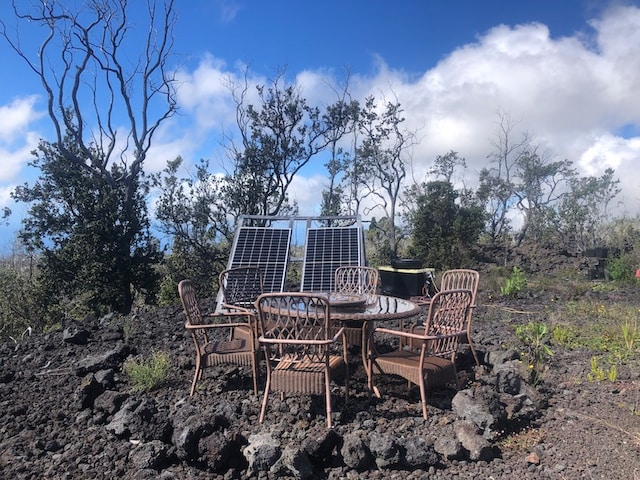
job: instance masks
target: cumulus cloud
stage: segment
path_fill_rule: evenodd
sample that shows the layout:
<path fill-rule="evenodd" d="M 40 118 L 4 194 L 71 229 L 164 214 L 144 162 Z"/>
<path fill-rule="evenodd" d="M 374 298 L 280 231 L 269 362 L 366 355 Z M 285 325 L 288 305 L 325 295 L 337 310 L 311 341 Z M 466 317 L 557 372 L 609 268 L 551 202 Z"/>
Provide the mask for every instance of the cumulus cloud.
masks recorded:
<path fill-rule="evenodd" d="M 2 161 L 0 165 L 0 182 L 10 182 L 15 181 L 27 162 L 32 158 L 31 151 L 37 146 L 39 135 L 31 130 L 32 126 L 43 114 L 36 109 L 37 95 L 27 97 L 16 99 L 7 105 L 0 105 L 0 157 Z"/>
<path fill-rule="evenodd" d="M 422 141 L 414 151 L 414 166 L 418 179 L 426 172 L 436 156 L 454 150 L 467 159 L 467 164 L 473 172 L 485 166 L 497 131 L 498 112 L 505 112 L 514 122 L 514 140 L 526 132 L 555 157 L 570 159 L 586 175 L 599 175 L 608 167 L 614 168 L 620 178 L 629 178 L 640 162 L 640 137 L 624 138 L 616 134 L 622 128 L 637 132 L 640 125 L 640 77 L 632 72 L 640 71 L 640 8 L 627 7 L 608 10 L 601 18 L 590 23 L 593 29 L 590 36 L 578 35 L 571 37 L 554 38 L 546 26 L 538 23 L 514 26 L 497 26 L 478 38 L 475 43 L 461 46 L 414 82 L 383 67 L 371 84 L 394 93 L 404 108 L 407 128 L 418 131 Z M 636 199 L 636 212 L 640 209 Z"/>

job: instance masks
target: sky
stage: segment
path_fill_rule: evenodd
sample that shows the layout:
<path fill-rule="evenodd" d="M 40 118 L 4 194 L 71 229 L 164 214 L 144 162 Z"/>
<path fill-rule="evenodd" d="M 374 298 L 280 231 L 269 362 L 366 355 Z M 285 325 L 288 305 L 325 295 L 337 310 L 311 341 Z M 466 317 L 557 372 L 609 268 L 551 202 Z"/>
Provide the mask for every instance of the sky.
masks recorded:
<path fill-rule="evenodd" d="M 241 79 L 240 65 L 249 64 L 250 85 L 264 84 L 285 68 L 287 78 L 300 84 L 303 96 L 312 104 L 327 105 L 337 99 L 327 86 L 338 84 L 349 70 L 351 91 L 355 97 L 396 98 L 403 108 L 406 128 L 417 132 L 420 142 L 414 149 L 411 178 L 422 182 L 435 157 L 453 150 L 466 159 L 468 176 L 471 182 L 493 153 L 500 113 L 509 116 L 516 139 L 526 132 L 552 159 L 570 160 L 582 175 L 600 176 L 608 166 L 614 169 L 623 189 L 617 207 L 622 215 L 635 215 L 640 212 L 637 169 L 640 165 L 640 0 L 459 0 L 437 1 L 409 0 L 325 0 L 321 3 L 289 0 L 177 0 L 174 57 L 181 87 L 178 91 L 179 113 L 161 130 L 144 166 L 148 172 L 156 172 L 180 154 L 188 164 L 207 157 L 215 168 L 223 161 L 222 133 L 233 125 L 234 106 L 224 82 L 229 78 Z M 39 138 L 53 140 L 41 83 L 4 41 L 0 41 L 0 56 L 5 74 L 0 77 L 0 208 L 7 206 L 15 212 L 8 225 L 0 226 L 0 252 L 12 243 L 24 206 L 13 203 L 8 194 L 19 184 L 33 181 L 37 172 L 27 166 Z M 322 161 L 317 159 L 297 177 L 292 193 L 303 215 L 317 215 L 321 192 L 328 184 Z M 8 2 L 1 2 L 0 18 L 9 25 L 15 24 Z M 137 2 L 132 21 L 142 22 L 145 2 Z M 37 48 L 36 40 L 26 38 L 26 48 Z"/>

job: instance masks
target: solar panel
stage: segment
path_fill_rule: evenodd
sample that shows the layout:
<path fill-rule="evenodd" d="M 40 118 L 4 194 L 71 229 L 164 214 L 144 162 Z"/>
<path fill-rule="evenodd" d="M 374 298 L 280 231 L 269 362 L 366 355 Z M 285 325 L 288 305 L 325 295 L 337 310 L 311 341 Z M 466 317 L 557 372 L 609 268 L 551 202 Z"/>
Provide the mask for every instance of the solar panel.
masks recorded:
<path fill-rule="evenodd" d="M 291 239 L 291 228 L 246 227 L 242 227 L 238 229 L 234 242 L 229 268 L 244 266 L 258 266 L 262 272 L 265 292 L 278 292 L 283 290 L 284 286 Z"/>
<path fill-rule="evenodd" d="M 334 284 L 334 274 L 337 266 L 364 265 L 363 242 L 361 229 L 355 225 L 350 227 L 314 228 L 308 228 L 306 237 L 301 291 L 332 291 Z"/>

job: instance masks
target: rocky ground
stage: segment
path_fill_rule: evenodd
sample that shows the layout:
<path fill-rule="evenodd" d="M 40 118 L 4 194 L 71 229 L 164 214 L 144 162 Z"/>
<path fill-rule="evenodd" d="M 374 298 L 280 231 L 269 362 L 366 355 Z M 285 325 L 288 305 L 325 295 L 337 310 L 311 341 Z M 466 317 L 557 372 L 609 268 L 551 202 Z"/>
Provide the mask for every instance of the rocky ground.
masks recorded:
<path fill-rule="evenodd" d="M 261 400 L 253 395 L 249 371 L 232 367 L 209 370 L 193 398 L 188 396 L 193 369 L 193 347 L 179 306 L 141 311 L 126 319 L 114 316 L 63 325 L 61 329 L 47 334 L 26 335 L 0 345 L 0 479 L 144 479 L 148 478 L 179 479 L 221 478 L 396 479 L 640 479 L 640 375 L 637 358 L 619 369 L 617 381 L 587 381 L 592 352 L 555 347 L 541 384 L 534 388 L 525 382 L 514 326 L 532 321 L 552 321 L 554 306 L 571 300 L 576 291 L 534 289 L 522 299 L 507 302 L 497 296 L 488 281 L 481 283 L 479 305 L 474 318 L 474 338 L 484 364 L 476 368 L 467 346 L 462 348 L 459 360 L 460 390 L 442 389 L 429 394 L 429 420 L 422 420 L 417 389 L 407 392 L 405 381 L 380 380 L 383 399 L 369 399 L 360 358 L 354 354 L 350 400 L 345 404 L 338 385 L 334 393 L 335 429 L 326 430 L 322 399 L 302 397 L 272 398 L 264 424 L 257 423 Z M 168 352 L 172 366 L 167 383 L 149 393 L 136 393 L 122 369 L 125 360 L 157 351 Z M 638 303 L 640 289 L 631 286 L 623 291 L 600 293 L 587 289 L 596 301 Z M 564 268 L 584 268 L 578 260 L 567 260 Z M 558 270 L 547 273 L 550 280 L 562 281 Z"/>

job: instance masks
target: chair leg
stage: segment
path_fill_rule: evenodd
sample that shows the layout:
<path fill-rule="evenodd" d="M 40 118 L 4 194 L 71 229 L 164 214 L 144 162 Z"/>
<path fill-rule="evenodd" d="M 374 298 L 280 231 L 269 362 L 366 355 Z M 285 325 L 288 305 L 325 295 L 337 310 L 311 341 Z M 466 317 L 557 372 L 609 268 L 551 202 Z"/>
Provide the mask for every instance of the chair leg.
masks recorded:
<path fill-rule="evenodd" d="M 261 410 L 259 418 L 259 423 L 262 423 L 264 419 L 267 405 L 270 387 L 270 376 L 267 376 L 266 384 L 265 386 L 265 390 L 261 407 Z"/>
<path fill-rule="evenodd" d="M 199 357 L 197 357 L 196 360 L 195 370 L 191 388 L 190 391 L 190 396 L 193 396 L 195 392 L 197 381 L 201 378 L 202 374 L 201 362 Z"/>
<path fill-rule="evenodd" d="M 252 365 L 253 381 L 254 395 L 258 397 L 258 365 L 257 367 L 258 362 L 257 355 L 254 355 Z"/>
<path fill-rule="evenodd" d="M 332 429 L 332 409 L 331 404 L 330 381 L 330 377 L 329 372 L 325 372 L 325 399 L 326 405 L 327 427 Z"/>
<path fill-rule="evenodd" d="M 476 350 L 473 342 L 470 336 L 468 334 L 467 336 L 467 340 L 473 355 L 476 365 L 476 366 L 480 366 L 480 364 Z"/>
<path fill-rule="evenodd" d="M 427 411 L 426 392 L 425 382 L 424 378 L 424 374 L 420 374 L 420 379 L 419 386 L 421 398 L 421 402 L 423 418 L 426 420 L 428 417 Z"/>

